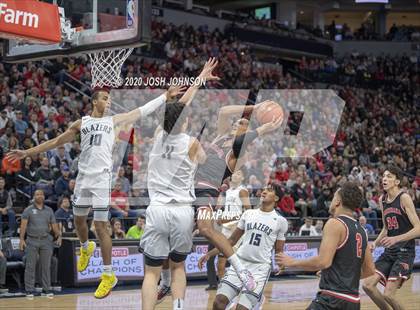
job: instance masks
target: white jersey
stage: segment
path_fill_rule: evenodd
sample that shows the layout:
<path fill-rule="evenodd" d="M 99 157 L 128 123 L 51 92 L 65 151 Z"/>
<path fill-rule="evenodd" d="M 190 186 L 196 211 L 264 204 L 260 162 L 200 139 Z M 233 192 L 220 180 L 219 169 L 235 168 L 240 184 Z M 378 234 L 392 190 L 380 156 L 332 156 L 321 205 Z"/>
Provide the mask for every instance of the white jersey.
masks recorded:
<path fill-rule="evenodd" d="M 274 210 L 270 212 L 265 212 L 260 209 L 252 209 L 244 212 L 238 224 L 238 228 L 245 231 L 243 237 L 241 245 L 237 251 L 237 255 L 242 259 L 250 262 L 271 264 L 272 254 L 276 240 L 285 240 L 285 235 L 288 229 L 288 224 L 286 219 L 280 215 Z"/>
<path fill-rule="evenodd" d="M 160 133 L 156 134 L 155 140 L 149 156 L 148 173 L 148 189 L 150 198 L 152 202 L 170 203 L 170 202 L 183 203 L 190 203 L 195 200 L 194 185 L 194 178 L 197 166 L 198 165 L 189 158 L 189 148 L 191 140 L 190 136 L 184 133 L 173 135 L 165 135 L 163 129 Z"/>
<path fill-rule="evenodd" d="M 78 170 L 84 174 L 95 174 L 103 172 L 105 170 L 112 171 L 113 162 L 112 157 L 113 148 L 115 137 L 113 120 L 111 116 L 107 117 L 97 118 L 86 116 L 82 118 L 80 133 L 81 135 L 81 152 L 78 163 Z"/>
<path fill-rule="evenodd" d="M 243 212 L 243 206 L 242 201 L 240 195 L 241 190 L 247 189 L 243 186 L 241 185 L 236 188 L 229 188 L 226 192 L 226 196 L 223 216 L 228 217 L 241 216 Z M 223 227 L 227 229 L 231 230 L 235 228 L 238 222 L 239 221 L 234 221 L 227 223 L 223 224 Z"/>

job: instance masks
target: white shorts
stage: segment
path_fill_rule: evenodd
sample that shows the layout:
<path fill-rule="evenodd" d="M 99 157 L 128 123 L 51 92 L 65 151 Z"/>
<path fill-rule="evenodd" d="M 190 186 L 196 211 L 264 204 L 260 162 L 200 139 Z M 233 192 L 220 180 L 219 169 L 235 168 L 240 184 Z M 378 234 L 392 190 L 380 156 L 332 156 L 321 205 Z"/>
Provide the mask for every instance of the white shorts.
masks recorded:
<path fill-rule="evenodd" d="M 94 221 L 108 221 L 108 214 L 110 203 L 111 181 L 111 172 L 105 170 L 104 172 L 96 174 L 91 174 L 87 175 L 80 172 L 77 177 L 74 191 L 73 200 L 74 205 L 73 210 L 74 215 L 79 216 L 88 216 L 91 206 L 94 213 Z"/>
<path fill-rule="evenodd" d="M 239 299 L 238 304 L 240 304 L 248 309 L 253 309 L 255 305 L 259 302 L 262 297 L 266 283 L 268 282 L 271 272 L 271 266 L 268 264 L 261 264 L 249 262 L 242 260 L 243 266 L 251 272 L 254 278 L 257 283 L 257 287 L 253 292 L 243 290 L 243 285 L 236 272 L 232 266 L 228 268 L 225 275 L 221 281 L 219 287 L 217 291 L 217 295 L 222 295 L 226 296 L 229 300 L 230 303 L 235 297 L 239 295 Z"/>
<path fill-rule="evenodd" d="M 182 255 L 187 255 L 191 252 L 193 243 L 192 238 L 192 234 L 194 226 L 194 208 L 189 204 L 166 204 L 151 202 L 146 211 L 146 224 L 144 233 L 140 241 L 140 251 L 150 259 L 166 259 L 172 253 Z"/>

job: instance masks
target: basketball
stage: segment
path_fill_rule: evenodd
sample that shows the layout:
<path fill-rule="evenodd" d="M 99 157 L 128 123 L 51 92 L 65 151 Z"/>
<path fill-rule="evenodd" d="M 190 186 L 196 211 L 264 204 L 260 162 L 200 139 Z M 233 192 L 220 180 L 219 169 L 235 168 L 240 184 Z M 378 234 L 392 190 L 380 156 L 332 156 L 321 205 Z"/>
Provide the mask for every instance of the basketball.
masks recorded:
<path fill-rule="evenodd" d="M 273 121 L 273 119 L 277 120 L 279 118 L 283 119 L 284 115 L 283 108 L 277 103 L 273 101 L 268 101 L 264 103 L 257 109 L 256 114 L 256 118 L 258 122 L 258 123 L 262 125 Z"/>

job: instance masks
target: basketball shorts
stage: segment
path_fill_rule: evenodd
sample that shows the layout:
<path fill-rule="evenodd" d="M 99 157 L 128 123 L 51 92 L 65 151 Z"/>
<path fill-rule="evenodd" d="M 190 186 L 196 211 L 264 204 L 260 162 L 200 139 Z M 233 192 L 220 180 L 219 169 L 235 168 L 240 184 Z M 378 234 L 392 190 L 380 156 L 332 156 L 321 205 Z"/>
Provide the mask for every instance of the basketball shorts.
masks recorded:
<path fill-rule="evenodd" d="M 316 297 L 308 307 L 307 310 L 359 310 L 361 309 L 360 305 L 360 301 L 356 302 L 349 301 L 341 298 L 338 298 L 322 292 L 319 292 Z"/>
<path fill-rule="evenodd" d="M 246 270 L 247 269 L 253 274 L 254 278 L 257 283 L 257 288 L 252 292 L 244 290 L 243 285 L 237 274 L 232 266 L 228 268 L 224 277 L 220 282 L 219 287 L 217 291 L 217 295 L 223 295 L 228 298 L 230 303 L 235 297 L 239 295 L 239 299 L 238 304 L 240 304 L 248 309 L 253 309 L 254 307 L 262 298 L 265 286 L 269 279 L 271 272 L 271 266 L 268 264 L 261 264 L 249 262 L 242 260 L 241 261 Z"/>
<path fill-rule="evenodd" d="M 206 208 L 210 207 L 213 211 L 215 207 L 216 206 L 218 197 L 220 193 L 218 190 L 211 188 L 196 188 L 195 191 L 196 200 L 194 203 L 194 207 L 197 215 L 198 210 L 201 208 Z"/>
<path fill-rule="evenodd" d="M 394 253 L 386 251 L 381 255 L 375 263 L 376 272 L 381 278 L 380 283 L 385 286 L 387 281 L 396 281 L 402 279 L 402 283 L 410 278 L 413 268 L 415 256 L 415 252 L 412 250 L 404 248 L 401 248 L 400 251 Z"/>
<path fill-rule="evenodd" d="M 190 204 L 166 204 L 151 202 L 146 211 L 146 224 L 144 233 L 140 241 L 139 250 L 148 258 L 154 260 L 160 260 L 168 258 L 170 254 L 187 255 L 191 253 L 193 242 L 192 234 L 194 226 L 194 210 Z"/>
<path fill-rule="evenodd" d="M 79 172 L 76 181 L 73 199 L 73 213 L 77 216 L 87 216 L 92 208 L 95 221 L 108 221 L 108 214 L 110 203 L 111 182 L 112 180 L 111 171 L 105 170 L 104 172 L 95 174 L 86 174 Z"/>

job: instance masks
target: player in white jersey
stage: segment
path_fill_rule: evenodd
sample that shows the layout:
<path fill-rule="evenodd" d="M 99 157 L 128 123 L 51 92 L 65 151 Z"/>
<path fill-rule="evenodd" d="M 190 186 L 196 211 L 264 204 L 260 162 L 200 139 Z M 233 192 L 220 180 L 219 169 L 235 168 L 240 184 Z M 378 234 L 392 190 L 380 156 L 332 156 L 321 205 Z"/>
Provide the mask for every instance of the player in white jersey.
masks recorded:
<path fill-rule="evenodd" d="M 114 141 L 114 127 L 121 123 L 132 123 L 141 117 L 147 116 L 171 98 L 181 93 L 183 88 L 171 86 L 165 94 L 132 111 L 111 116 L 106 116 L 110 106 L 111 100 L 108 88 L 95 90 L 92 96 L 93 113 L 78 120 L 71 124 L 65 132 L 53 139 L 27 150 L 13 150 L 8 155 L 9 160 L 18 160 L 36 154 L 42 153 L 75 140 L 79 132 L 81 139 L 81 152 L 78 164 L 79 173 L 76 180 L 76 185 L 74 193 L 74 205 L 73 209 L 75 220 L 76 231 L 81 244 L 80 255 L 78 259 L 77 268 L 79 272 L 83 272 L 87 267 L 96 247 L 94 242 L 88 240 L 88 231 L 87 218 L 91 206 L 96 230 L 100 244 L 104 267 L 101 281 L 95 293 L 96 298 L 105 298 L 117 283 L 117 279 L 112 270 L 112 241 L 107 231 L 108 213 L 110 201 L 110 189 L 112 165 L 112 152 Z"/>
<path fill-rule="evenodd" d="M 229 240 L 232 245 L 236 244 L 242 236 L 243 240 L 236 253 L 242 263 L 253 275 L 257 283 L 256 289 L 252 291 L 247 291 L 244 287 L 242 282 L 232 267 L 229 267 L 224 277 L 221 281 L 213 306 L 213 310 L 224 310 L 233 299 L 239 295 L 239 300 L 236 309 L 240 310 L 253 309 L 263 297 L 264 288 L 270 276 L 272 259 L 272 252 L 274 248 L 276 254 L 283 252 L 285 240 L 285 235 L 288 229 L 288 225 L 287 220 L 283 217 L 274 209 L 279 199 L 280 189 L 275 185 L 271 185 L 264 189 L 261 195 L 261 203 L 260 208 L 248 210 L 244 212 L 239 221 L 237 227 L 230 237 Z M 213 256 L 218 255 L 219 249 L 214 249 L 199 259 L 199 267 L 202 268 L 204 262 Z"/>
<path fill-rule="evenodd" d="M 155 133 L 153 146 L 149 156 L 148 173 L 148 189 L 150 201 L 146 214 L 146 224 L 145 231 L 141 239 L 139 249 L 145 256 L 145 276 L 142 286 L 142 310 L 154 309 L 156 304 L 158 292 L 157 286 L 164 261 L 169 258 L 172 282 L 170 285 L 172 289 L 173 309 L 178 310 L 183 309 L 186 286 L 186 278 L 184 262 L 193 247 L 192 234 L 194 226 L 194 210 L 191 203 L 195 201 L 194 180 L 198 163 L 203 163 L 206 159 L 206 155 L 199 141 L 186 133 L 188 125 L 188 106 L 191 102 L 197 87 L 192 85 L 178 102 L 166 105 L 163 128 L 158 128 Z M 205 65 L 198 78 L 204 81 L 219 79 L 211 74 L 217 65 L 217 61 L 211 58 Z"/>
<path fill-rule="evenodd" d="M 227 239 L 231 236 L 236 227 L 243 212 L 251 208 L 251 204 L 249 198 L 249 192 L 242 183 L 244 179 L 244 173 L 240 168 L 232 174 L 229 184 L 229 189 L 225 193 L 225 201 L 220 204 L 225 206 L 224 207 L 222 218 L 218 220 L 218 224 L 222 225 L 222 233 Z M 218 258 L 217 269 L 219 279 L 222 279 L 225 273 L 225 268 L 227 260 L 221 253 Z M 240 240 L 236 246 L 239 246 Z"/>

